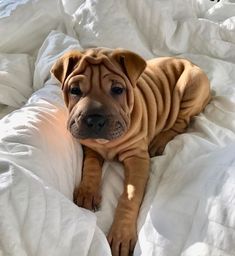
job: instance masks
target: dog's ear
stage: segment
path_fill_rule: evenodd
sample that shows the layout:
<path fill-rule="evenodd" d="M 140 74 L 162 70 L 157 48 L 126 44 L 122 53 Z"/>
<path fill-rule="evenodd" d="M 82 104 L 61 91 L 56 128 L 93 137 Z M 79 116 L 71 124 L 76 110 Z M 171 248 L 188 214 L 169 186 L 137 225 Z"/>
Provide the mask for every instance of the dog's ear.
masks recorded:
<path fill-rule="evenodd" d="M 137 54 L 136 53 L 123 49 L 119 48 L 115 50 L 114 51 L 112 55 L 112 56 L 120 65 L 122 69 L 129 79 L 133 86 L 135 85 L 139 77 L 142 73 L 144 70 L 146 66 L 146 61 L 141 57 Z"/>
<path fill-rule="evenodd" d="M 63 90 L 64 83 L 69 74 L 74 70 L 80 59 L 82 54 L 78 51 L 72 51 L 65 54 L 57 60 L 55 64 L 52 67 L 50 71 L 56 78 L 61 84 Z"/>

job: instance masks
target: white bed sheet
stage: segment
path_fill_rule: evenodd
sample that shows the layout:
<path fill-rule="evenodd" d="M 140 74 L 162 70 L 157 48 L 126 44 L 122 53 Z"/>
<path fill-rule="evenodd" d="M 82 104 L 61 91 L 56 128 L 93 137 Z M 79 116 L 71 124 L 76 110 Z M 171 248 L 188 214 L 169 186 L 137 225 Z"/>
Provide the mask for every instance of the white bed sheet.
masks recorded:
<path fill-rule="evenodd" d="M 130 1 L 98 0 L 74 1 L 24 0 L 17 2 L 8 0 L 0 5 L 0 30 L 5 36 L 0 45 L 0 104 L 4 105 L 0 112 L 2 116 L 13 109 L 17 109 L 0 120 L 0 255 L 83 255 L 98 256 L 111 255 L 105 236 L 111 224 L 116 204 L 123 187 L 123 169 L 121 164 L 113 162 L 106 162 L 103 167 L 102 208 L 95 214 L 77 207 L 72 202 L 73 187 L 80 181 L 82 158 L 81 147 L 66 129 L 67 113 L 58 84 L 50 75 L 49 70 L 54 61 L 64 52 L 69 49 L 79 49 L 92 46 L 123 47 L 137 52 L 146 58 L 169 55 L 179 55 L 189 59 L 203 68 L 210 79 L 213 92 L 213 99 L 202 114 L 194 118 L 186 134 L 178 136 L 168 144 L 163 155 L 152 159 L 150 178 L 138 221 L 139 238 L 133 255 L 188 256 L 230 256 L 235 255 L 235 10 L 235 3 L 231 1 L 214 2 L 205 0 L 165 0 Z M 17 23 L 26 29 L 16 33 Z"/>

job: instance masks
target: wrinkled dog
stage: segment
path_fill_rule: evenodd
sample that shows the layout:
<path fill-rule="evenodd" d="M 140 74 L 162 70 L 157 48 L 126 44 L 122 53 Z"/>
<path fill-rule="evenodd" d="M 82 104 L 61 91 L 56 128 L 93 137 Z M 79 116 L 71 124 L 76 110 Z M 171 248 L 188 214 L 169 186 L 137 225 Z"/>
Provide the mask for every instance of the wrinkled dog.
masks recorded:
<path fill-rule="evenodd" d="M 119 200 L 112 225 L 108 235 L 108 239 L 113 255 L 127 256 L 133 251 L 137 238 L 137 219 L 149 174 L 150 157 L 162 153 L 167 143 L 177 135 L 185 131 L 192 117 L 200 113 L 210 100 L 210 86 L 206 75 L 201 69 L 185 59 L 173 58 L 158 58 L 146 61 L 135 53 L 122 49 L 95 48 L 82 51 L 71 51 L 62 56 L 54 65 L 51 71 L 57 79 L 61 82 L 64 95 L 64 99 L 69 111 L 68 128 L 73 136 L 79 140 L 83 146 L 84 152 L 84 160 L 82 180 L 79 187 L 75 189 L 74 200 L 80 206 L 93 210 L 98 208 L 101 200 L 100 190 L 101 180 L 101 170 L 104 159 L 109 160 L 115 159 L 123 163 L 125 172 L 124 190 Z"/>

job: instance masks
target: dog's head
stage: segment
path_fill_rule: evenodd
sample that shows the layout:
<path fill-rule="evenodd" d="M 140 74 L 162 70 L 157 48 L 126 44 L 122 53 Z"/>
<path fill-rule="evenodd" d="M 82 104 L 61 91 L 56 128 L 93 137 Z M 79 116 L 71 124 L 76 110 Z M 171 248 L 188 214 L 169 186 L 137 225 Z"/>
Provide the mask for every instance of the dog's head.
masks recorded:
<path fill-rule="evenodd" d="M 74 137 L 81 139 L 94 139 L 102 141 L 107 141 L 115 139 L 125 134 L 130 126 L 130 116 L 133 108 L 134 100 L 134 88 L 139 77 L 145 68 L 146 63 L 141 57 L 134 53 L 126 50 L 120 49 L 112 50 L 104 48 L 93 48 L 83 51 L 71 51 L 62 56 L 52 67 L 51 72 L 61 83 L 64 95 L 64 99 L 69 111 L 68 128 Z"/>

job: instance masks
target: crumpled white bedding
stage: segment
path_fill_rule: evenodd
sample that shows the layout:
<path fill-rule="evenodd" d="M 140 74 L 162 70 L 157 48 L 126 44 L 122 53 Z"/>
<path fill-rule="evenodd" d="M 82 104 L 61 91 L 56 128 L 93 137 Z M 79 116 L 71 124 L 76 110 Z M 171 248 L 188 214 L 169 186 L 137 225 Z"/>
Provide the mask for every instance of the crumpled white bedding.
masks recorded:
<path fill-rule="evenodd" d="M 64 1 L 34 0 L 6 1 L 0 3 L 0 30 L 1 34 L 0 51 L 0 114 L 2 118 L 0 122 L 0 255 L 56 255 L 103 256 L 111 254 L 105 235 L 109 230 L 118 198 L 122 191 L 123 171 L 121 163 L 105 162 L 103 169 L 102 206 L 99 212 L 93 213 L 75 206 L 72 202 L 73 187 L 80 182 L 82 159 L 82 151 L 80 145 L 69 133 L 66 128 L 67 113 L 58 84 L 50 75 L 49 71 L 52 64 L 61 54 L 69 49 L 79 49 L 93 46 L 124 47 L 137 52 L 147 59 L 153 57 L 169 55 L 179 55 L 189 59 L 204 69 L 210 79 L 213 92 L 213 99 L 204 112 L 194 118 L 186 134 L 180 135 L 168 144 L 163 155 L 152 159 L 150 178 L 138 221 L 139 238 L 133 255 L 154 256 L 235 256 L 235 7 L 234 1 L 180 0 L 128 0 L 122 1 L 108 0 Z"/>

